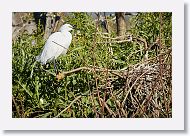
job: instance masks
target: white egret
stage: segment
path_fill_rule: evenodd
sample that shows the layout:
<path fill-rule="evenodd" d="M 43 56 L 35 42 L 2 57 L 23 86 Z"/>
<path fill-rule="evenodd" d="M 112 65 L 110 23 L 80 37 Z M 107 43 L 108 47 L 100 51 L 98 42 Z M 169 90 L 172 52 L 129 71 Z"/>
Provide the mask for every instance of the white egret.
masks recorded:
<path fill-rule="evenodd" d="M 54 61 L 54 66 L 56 70 L 55 58 L 56 60 L 59 55 L 64 55 L 66 54 L 70 44 L 71 44 L 72 38 L 72 36 L 70 32 L 74 28 L 69 24 L 65 24 L 63 25 L 62 25 L 58 32 L 56 32 L 50 35 L 45 44 L 41 53 L 41 54 L 36 57 L 36 61 L 40 62 L 43 65 L 47 63 L 49 61 Z"/>

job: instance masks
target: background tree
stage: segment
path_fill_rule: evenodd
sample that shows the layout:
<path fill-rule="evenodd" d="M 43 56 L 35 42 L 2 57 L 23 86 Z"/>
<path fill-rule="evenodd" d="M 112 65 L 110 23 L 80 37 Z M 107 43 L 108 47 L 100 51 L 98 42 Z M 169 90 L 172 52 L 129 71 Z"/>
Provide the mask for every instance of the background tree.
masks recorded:
<path fill-rule="evenodd" d="M 18 37 L 25 32 L 28 34 L 32 34 L 37 29 L 36 24 L 34 21 L 33 14 L 29 12 L 23 13 L 25 12 L 13 12 L 12 15 L 12 40 L 15 41 L 17 37 Z"/>
<path fill-rule="evenodd" d="M 46 22 L 44 36 L 44 40 L 45 40 L 49 37 L 52 32 L 55 25 L 55 17 L 54 13 L 50 12 L 49 11 L 46 15 Z"/>
<path fill-rule="evenodd" d="M 120 36 L 125 35 L 126 29 L 125 13 L 126 12 L 117 12 L 115 13 L 116 17 L 117 31 L 117 35 Z"/>

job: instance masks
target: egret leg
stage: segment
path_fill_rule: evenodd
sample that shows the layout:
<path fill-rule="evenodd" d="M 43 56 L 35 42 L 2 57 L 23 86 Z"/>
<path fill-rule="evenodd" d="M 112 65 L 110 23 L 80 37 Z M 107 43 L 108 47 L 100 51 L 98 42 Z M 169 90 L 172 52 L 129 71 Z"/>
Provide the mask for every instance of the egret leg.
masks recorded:
<path fill-rule="evenodd" d="M 54 69 L 56 74 L 58 74 L 58 70 L 56 64 L 56 59 L 54 57 Z"/>

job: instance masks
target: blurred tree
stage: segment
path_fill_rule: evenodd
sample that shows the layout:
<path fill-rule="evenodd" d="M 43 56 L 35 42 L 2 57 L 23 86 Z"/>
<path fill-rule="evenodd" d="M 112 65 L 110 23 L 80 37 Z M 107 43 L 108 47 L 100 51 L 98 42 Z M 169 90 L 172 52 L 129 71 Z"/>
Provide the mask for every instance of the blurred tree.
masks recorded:
<path fill-rule="evenodd" d="M 117 12 L 115 13 L 116 17 L 117 31 L 117 35 L 120 36 L 125 35 L 126 29 L 125 13 L 123 12 Z"/>
<path fill-rule="evenodd" d="M 44 35 L 44 40 L 45 40 L 49 37 L 51 33 L 58 31 L 61 26 L 63 25 L 64 21 L 64 12 L 48 12 L 46 15 L 46 21 Z"/>
<path fill-rule="evenodd" d="M 64 24 L 65 20 L 64 22 L 65 13 L 63 12 L 58 12 L 54 14 L 56 15 L 55 19 L 55 25 L 53 31 L 54 32 L 58 31 L 60 27 Z"/>
<path fill-rule="evenodd" d="M 18 35 L 20 35 L 25 32 L 29 34 L 31 34 L 37 29 L 36 27 L 36 23 L 35 25 L 34 19 L 31 12 L 13 12 L 12 15 L 12 39 L 14 42 L 16 38 L 20 36 Z"/>
<path fill-rule="evenodd" d="M 45 40 L 49 37 L 52 32 L 55 25 L 55 16 L 53 12 L 48 12 L 46 15 L 46 22 L 44 36 L 44 40 Z"/>

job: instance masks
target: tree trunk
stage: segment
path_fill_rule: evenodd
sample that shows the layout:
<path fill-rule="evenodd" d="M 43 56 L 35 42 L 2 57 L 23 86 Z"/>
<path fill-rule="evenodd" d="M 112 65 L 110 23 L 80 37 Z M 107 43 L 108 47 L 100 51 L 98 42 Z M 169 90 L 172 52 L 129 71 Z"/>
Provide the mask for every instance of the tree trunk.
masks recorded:
<path fill-rule="evenodd" d="M 56 15 L 57 19 L 55 21 L 55 25 L 53 31 L 53 32 L 57 32 L 64 23 L 64 16 L 65 16 L 64 12 L 57 12 Z"/>
<path fill-rule="evenodd" d="M 34 19 L 31 12 L 13 12 L 12 15 L 12 40 L 15 41 L 17 37 L 21 35 L 23 32 L 27 32 L 28 34 L 32 34 L 37 28 L 35 23 L 34 20 Z"/>
<path fill-rule="evenodd" d="M 55 23 L 55 18 L 53 17 L 53 13 L 52 12 L 48 12 L 46 15 L 46 23 L 44 35 L 44 40 L 46 41 L 51 34 L 53 30 Z"/>
<path fill-rule="evenodd" d="M 118 36 L 122 36 L 125 35 L 126 29 L 126 28 L 125 13 L 123 12 L 117 12 L 115 13 L 116 17 L 117 30 L 117 34 Z"/>

